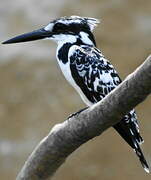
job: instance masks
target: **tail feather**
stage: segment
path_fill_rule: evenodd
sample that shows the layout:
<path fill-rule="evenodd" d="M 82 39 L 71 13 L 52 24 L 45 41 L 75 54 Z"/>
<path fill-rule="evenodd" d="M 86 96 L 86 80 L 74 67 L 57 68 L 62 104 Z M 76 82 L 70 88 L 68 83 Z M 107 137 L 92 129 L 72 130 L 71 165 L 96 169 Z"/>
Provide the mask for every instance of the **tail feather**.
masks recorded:
<path fill-rule="evenodd" d="M 121 121 L 114 126 L 115 129 L 124 139 L 134 150 L 140 161 L 145 171 L 148 173 L 150 172 L 149 169 L 149 167 L 145 158 L 139 145 L 140 144 L 144 141 L 143 140 L 139 133 L 139 132 L 134 129 L 131 129 L 128 125 L 128 124 L 123 121 Z"/>
<path fill-rule="evenodd" d="M 139 158 L 140 161 L 145 171 L 148 173 L 150 172 L 149 167 L 145 158 L 140 147 L 138 143 L 136 141 L 136 146 L 135 144 L 136 148 L 135 146 L 134 150 Z"/>

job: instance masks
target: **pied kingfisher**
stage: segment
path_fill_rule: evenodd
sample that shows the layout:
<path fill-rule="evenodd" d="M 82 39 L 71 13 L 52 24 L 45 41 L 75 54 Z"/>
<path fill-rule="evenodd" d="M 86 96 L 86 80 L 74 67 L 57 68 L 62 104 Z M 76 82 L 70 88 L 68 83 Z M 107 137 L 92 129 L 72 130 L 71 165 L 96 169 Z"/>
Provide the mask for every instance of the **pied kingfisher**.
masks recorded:
<path fill-rule="evenodd" d="M 121 79 L 114 68 L 110 63 L 96 47 L 95 39 L 93 35 L 93 31 L 95 27 L 99 22 L 97 19 L 86 17 L 73 16 L 69 17 L 62 17 L 58 19 L 52 21 L 45 27 L 35 31 L 18 36 L 6 41 L 2 44 L 16 43 L 36 40 L 41 39 L 49 39 L 55 41 L 58 45 L 56 54 L 57 60 L 64 75 L 68 82 L 75 88 L 82 98 L 86 105 L 90 106 L 96 103 L 102 99 L 117 86 L 121 83 Z M 143 140 L 139 133 L 139 129 L 136 115 L 134 110 L 131 110 L 128 114 L 124 116 L 122 120 L 114 126 L 115 129 L 135 151 L 145 171 L 149 173 L 149 167 L 140 148 L 139 144 L 143 143 Z"/>

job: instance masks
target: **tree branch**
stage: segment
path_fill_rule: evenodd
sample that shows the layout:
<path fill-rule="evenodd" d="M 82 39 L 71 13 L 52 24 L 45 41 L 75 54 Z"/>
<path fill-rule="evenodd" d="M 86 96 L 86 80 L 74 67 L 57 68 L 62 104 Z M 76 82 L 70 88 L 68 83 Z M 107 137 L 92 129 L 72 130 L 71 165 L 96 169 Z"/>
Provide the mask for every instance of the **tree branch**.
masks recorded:
<path fill-rule="evenodd" d="M 85 110 L 71 117 L 62 123 L 54 126 L 50 132 L 39 144 L 27 160 L 24 165 L 17 177 L 17 180 L 35 180 L 46 179 L 52 176 L 56 171 L 65 161 L 68 156 L 81 145 L 91 139 L 101 134 L 103 131 L 119 122 L 123 116 L 140 103 L 150 94 L 151 90 L 151 56 L 149 56 L 144 63 L 131 74 L 116 88 L 101 101 Z"/>

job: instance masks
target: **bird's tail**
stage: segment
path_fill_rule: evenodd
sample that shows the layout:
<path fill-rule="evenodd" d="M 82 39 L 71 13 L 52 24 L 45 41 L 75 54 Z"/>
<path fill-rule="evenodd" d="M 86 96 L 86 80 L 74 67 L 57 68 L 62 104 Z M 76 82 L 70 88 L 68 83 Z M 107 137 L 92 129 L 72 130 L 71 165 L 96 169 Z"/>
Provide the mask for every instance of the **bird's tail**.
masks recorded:
<path fill-rule="evenodd" d="M 134 128 L 132 132 L 132 128 L 131 130 L 129 126 L 128 128 L 127 125 L 125 122 L 121 121 L 115 125 L 114 127 L 115 129 L 125 140 L 134 150 L 140 161 L 145 171 L 148 173 L 150 172 L 149 169 L 149 167 L 145 158 L 139 145 L 140 144 L 144 141 L 143 140 L 142 138 L 137 131 L 135 132 Z"/>

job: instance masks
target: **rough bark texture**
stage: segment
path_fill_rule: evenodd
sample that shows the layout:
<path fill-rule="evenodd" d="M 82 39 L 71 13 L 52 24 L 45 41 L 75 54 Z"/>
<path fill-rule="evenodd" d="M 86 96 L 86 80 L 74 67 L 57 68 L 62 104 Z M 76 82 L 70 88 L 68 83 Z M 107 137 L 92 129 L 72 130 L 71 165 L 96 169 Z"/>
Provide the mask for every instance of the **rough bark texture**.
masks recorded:
<path fill-rule="evenodd" d="M 54 126 L 50 133 L 42 140 L 27 160 L 24 165 L 17 177 L 17 180 L 34 180 L 47 179 L 53 176 L 56 171 L 65 161 L 68 156 L 82 144 L 95 137 L 101 134 L 103 131 L 119 122 L 124 115 L 138 104 L 142 102 L 151 92 L 151 56 L 149 56 L 144 63 L 131 74 L 114 90 L 109 94 L 101 101 L 85 110 L 72 116 L 68 119 L 62 123 Z"/>

